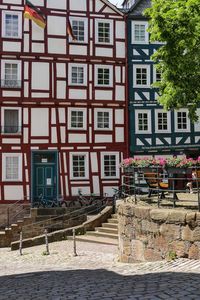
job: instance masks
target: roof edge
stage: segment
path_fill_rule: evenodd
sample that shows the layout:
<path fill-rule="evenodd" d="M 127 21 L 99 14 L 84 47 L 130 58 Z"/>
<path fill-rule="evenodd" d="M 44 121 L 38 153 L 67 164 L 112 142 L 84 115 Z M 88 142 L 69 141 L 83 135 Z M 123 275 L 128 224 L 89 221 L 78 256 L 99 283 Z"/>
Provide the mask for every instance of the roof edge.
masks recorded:
<path fill-rule="evenodd" d="M 100 0 L 103 2 L 115 11 L 122 16 L 124 16 L 124 12 L 123 14 L 115 5 L 111 3 L 107 0 Z"/>

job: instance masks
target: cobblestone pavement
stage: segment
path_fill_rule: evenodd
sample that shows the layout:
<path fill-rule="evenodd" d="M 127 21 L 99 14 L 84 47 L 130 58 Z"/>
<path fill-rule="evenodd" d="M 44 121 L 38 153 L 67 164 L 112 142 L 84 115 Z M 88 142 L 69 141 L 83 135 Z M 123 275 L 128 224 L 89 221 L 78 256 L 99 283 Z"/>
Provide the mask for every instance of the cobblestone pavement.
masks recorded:
<path fill-rule="evenodd" d="M 195 299 L 200 299 L 200 261 L 181 259 L 175 261 L 169 262 L 164 261 L 151 263 L 123 264 L 118 262 L 117 257 L 117 247 L 79 242 L 77 245 L 77 257 L 73 257 L 73 245 L 71 241 L 65 241 L 50 244 L 50 255 L 45 255 L 45 246 L 39 246 L 23 250 L 23 256 L 20 256 L 18 251 L 12 252 L 7 248 L 0 249 L 0 300 L 47 300 L 45 299 L 56 300 L 74 299 L 83 300 L 105 300 L 148 299 L 152 300 L 161 299 Z"/>

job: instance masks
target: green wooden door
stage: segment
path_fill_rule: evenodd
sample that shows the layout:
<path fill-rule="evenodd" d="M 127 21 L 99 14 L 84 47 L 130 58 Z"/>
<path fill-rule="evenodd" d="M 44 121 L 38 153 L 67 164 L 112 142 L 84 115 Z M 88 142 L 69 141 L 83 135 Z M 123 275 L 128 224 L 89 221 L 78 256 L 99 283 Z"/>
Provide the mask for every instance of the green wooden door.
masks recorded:
<path fill-rule="evenodd" d="M 58 153 L 53 151 L 35 151 L 37 152 L 32 152 L 32 172 L 31 176 L 32 178 L 31 193 L 32 201 L 33 203 L 38 200 L 39 196 L 43 195 L 43 198 L 48 200 L 57 199 L 58 195 Z"/>
<path fill-rule="evenodd" d="M 55 165 L 45 164 L 37 164 L 36 163 L 35 168 L 34 193 L 34 198 L 37 199 L 41 194 L 46 199 L 55 199 L 56 197 L 56 182 Z"/>

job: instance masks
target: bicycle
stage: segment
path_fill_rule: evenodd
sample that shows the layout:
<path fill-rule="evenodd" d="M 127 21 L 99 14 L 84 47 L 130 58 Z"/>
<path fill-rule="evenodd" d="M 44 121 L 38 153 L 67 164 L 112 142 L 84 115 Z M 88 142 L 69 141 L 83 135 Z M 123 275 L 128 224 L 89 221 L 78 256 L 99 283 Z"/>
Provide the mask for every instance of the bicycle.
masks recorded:
<path fill-rule="evenodd" d="M 56 199 L 48 199 L 44 198 L 44 197 L 41 193 L 38 198 L 38 201 L 37 201 L 33 203 L 33 207 L 39 208 L 41 207 L 45 208 L 49 208 L 61 206 L 61 202 Z"/>

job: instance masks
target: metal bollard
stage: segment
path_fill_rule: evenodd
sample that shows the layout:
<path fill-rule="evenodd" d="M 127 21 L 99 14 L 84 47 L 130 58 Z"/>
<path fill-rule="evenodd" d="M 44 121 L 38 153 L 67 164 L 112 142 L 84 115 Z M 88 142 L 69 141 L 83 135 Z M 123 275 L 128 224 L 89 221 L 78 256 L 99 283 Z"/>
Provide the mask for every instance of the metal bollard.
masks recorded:
<path fill-rule="evenodd" d="M 20 239 L 19 250 L 21 257 L 23 255 L 22 251 L 22 247 L 23 235 L 21 230 L 20 235 Z"/>
<path fill-rule="evenodd" d="M 78 256 L 77 255 L 76 248 L 76 240 L 75 229 L 73 229 L 73 244 L 74 248 L 73 246 L 74 252 L 74 257 Z"/>
<path fill-rule="evenodd" d="M 46 251 L 46 255 L 49 255 L 50 254 L 49 250 L 48 237 L 47 233 L 47 229 L 45 229 L 45 237 Z"/>

